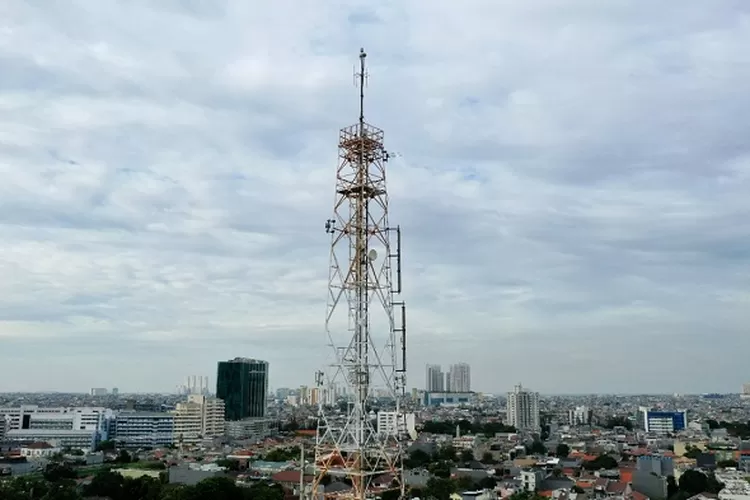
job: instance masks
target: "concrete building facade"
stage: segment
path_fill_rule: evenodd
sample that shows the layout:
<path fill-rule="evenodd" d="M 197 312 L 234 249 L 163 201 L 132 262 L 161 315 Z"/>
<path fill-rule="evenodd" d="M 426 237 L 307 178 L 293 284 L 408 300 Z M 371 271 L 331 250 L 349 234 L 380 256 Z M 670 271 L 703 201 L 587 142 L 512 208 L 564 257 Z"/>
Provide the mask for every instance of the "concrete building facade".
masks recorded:
<path fill-rule="evenodd" d="M 466 393 L 471 392 L 471 385 L 470 366 L 466 363 L 458 363 L 450 366 L 447 376 L 446 391 L 449 392 L 453 392 Z"/>
<path fill-rule="evenodd" d="M 521 384 L 515 386 L 513 391 L 507 394 L 507 424 L 514 426 L 517 430 L 523 430 L 536 431 L 540 429 L 539 402 L 539 393 L 524 390 Z"/>
<path fill-rule="evenodd" d="M 24 405 L 26 406 L 0 408 L 0 418 L 3 422 L 2 426 L 5 430 L 4 439 L 11 441 L 45 442 L 60 448 L 70 447 L 85 450 L 93 450 L 100 441 L 107 438 L 105 422 L 107 416 L 112 412 L 102 407 L 69 407 L 41 408 L 35 405 Z"/>
<path fill-rule="evenodd" d="M 426 392 L 445 392 L 445 377 L 440 366 L 431 364 L 426 366 Z"/>
<path fill-rule="evenodd" d="M 224 435 L 225 427 L 225 413 L 224 402 L 219 399 L 196 394 L 192 394 L 187 397 L 187 401 L 177 404 L 174 413 L 174 438 L 175 444 L 195 444 L 204 439 L 213 439 Z"/>

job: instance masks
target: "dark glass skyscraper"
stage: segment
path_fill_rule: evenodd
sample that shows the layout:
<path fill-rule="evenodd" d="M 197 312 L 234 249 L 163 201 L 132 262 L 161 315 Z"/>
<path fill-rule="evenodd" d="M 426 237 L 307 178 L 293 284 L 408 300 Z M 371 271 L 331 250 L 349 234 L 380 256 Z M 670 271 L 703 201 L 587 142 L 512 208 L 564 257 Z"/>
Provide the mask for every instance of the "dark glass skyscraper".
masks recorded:
<path fill-rule="evenodd" d="M 225 413 L 227 421 L 235 421 L 250 418 L 264 418 L 266 414 L 268 387 L 268 362 L 259 360 L 244 358 L 236 358 L 231 360 L 218 362 L 217 385 L 216 396 L 225 401 Z"/>

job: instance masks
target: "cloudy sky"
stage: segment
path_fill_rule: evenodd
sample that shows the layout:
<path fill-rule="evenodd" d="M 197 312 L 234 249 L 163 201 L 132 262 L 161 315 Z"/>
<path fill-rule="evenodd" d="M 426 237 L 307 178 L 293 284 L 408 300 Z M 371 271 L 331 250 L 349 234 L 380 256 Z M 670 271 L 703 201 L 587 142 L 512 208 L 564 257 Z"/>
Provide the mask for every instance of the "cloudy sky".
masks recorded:
<path fill-rule="evenodd" d="M 717 0 L 712 2 L 601 0 L 558 1 L 444 0 L 342 1 L 152 0 L 8 0 L 0 10 L 0 390 L 86 390 L 94 386 L 119 387 L 124 391 L 171 390 L 188 375 L 215 375 L 217 360 L 238 356 L 265 358 L 272 364 L 272 387 L 309 385 L 326 352 L 324 329 L 329 242 L 322 225 L 332 212 L 338 129 L 356 121 L 357 97 L 351 75 L 361 45 L 369 54 L 368 120 L 386 131 L 386 148 L 399 154 L 388 164 L 392 222 L 403 227 L 405 301 L 409 303 L 410 386 L 423 387 L 425 363 L 469 362 L 475 390 L 503 392 L 519 381 L 540 392 L 736 391 L 749 378 L 750 260 L 750 121 L 750 6 L 746 0 Z"/>

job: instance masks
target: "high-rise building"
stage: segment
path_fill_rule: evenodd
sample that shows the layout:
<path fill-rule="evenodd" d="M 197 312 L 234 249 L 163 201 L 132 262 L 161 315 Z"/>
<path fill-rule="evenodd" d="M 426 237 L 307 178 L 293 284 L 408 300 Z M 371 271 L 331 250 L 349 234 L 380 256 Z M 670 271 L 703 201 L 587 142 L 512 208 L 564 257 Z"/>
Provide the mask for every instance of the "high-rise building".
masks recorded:
<path fill-rule="evenodd" d="M 186 402 L 177 403 L 174 413 L 174 439 L 177 444 L 193 444 L 198 442 L 202 439 L 210 439 L 219 437 L 224 434 L 225 414 L 224 402 L 220 399 L 199 395 L 189 395 Z"/>
<path fill-rule="evenodd" d="M 524 390 L 520 383 L 514 387 L 512 392 L 507 393 L 507 423 L 519 430 L 528 430 L 535 431 L 540 429 L 539 404 L 539 393 Z"/>
<path fill-rule="evenodd" d="M 578 406 L 573 409 L 569 410 L 568 415 L 568 423 L 573 426 L 582 425 L 589 425 L 592 420 L 593 412 L 590 407 L 584 406 Z"/>
<path fill-rule="evenodd" d="M 452 392 L 467 393 L 471 391 L 470 366 L 466 363 L 458 363 L 450 366 L 446 382 L 446 392 Z"/>
<path fill-rule="evenodd" d="M 740 395 L 742 399 L 746 399 L 750 398 L 750 383 L 744 383 L 742 386 L 742 390 L 741 395 Z"/>
<path fill-rule="evenodd" d="M 228 361 L 218 362 L 216 397 L 224 401 L 226 420 L 235 421 L 250 418 L 263 418 L 266 414 L 268 392 L 268 376 L 269 364 L 265 361 L 238 357 Z"/>
<path fill-rule="evenodd" d="M 426 370 L 426 391 L 431 392 L 445 392 L 445 378 L 440 366 L 441 365 L 427 365 Z"/>

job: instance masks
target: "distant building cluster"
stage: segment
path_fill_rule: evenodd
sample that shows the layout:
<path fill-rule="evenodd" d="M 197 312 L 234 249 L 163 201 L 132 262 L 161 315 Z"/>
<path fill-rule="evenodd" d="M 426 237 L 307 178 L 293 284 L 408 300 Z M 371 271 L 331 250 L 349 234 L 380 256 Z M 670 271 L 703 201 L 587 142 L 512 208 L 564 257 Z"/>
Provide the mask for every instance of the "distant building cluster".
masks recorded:
<path fill-rule="evenodd" d="M 472 396 L 470 366 L 466 363 L 457 363 L 449 366 L 448 372 L 443 372 L 441 365 L 429 364 L 426 367 L 426 386 L 421 403 L 426 406 L 435 406 L 458 405 L 470 403 Z"/>
<path fill-rule="evenodd" d="M 177 390 L 178 394 L 185 395 L 208 395 L 212 392 L 209 387 L 209 376 L 194 376 L 196 375 L 188 377 L 183 385 L 178 386 Z"/>
<path fill-rule="evenodd" d="M 426 368 L 426 386 L 425 390 L 428 392 L 445 393 L 467 393 L 471 392 L 471 383 L 470 366 L 466 363 L 457 363 L 450 366 L 448 372 L 443 373 L 441 365 L 429 364 Z"/>
<path fill-rule="evenodd" d="M 124 408 L 113 409 L 104 407 L 42 407 L 35 405 L 0 408 L 0 439 L 8 442 L 45 443 L 56 449 L 79 449 L 92 452 L 102 441 L 114 440 L 120 448 L 131 449 L 194 445 L 229 435 L 236 438 L 259 437 L 267 435 L 270 426 L 266 416 L 268 400 L 268 365 L 266 361 L 244 358 L 218 362 L 216 396 L 211 395 L 208 386 L 208 377 L 191 376 L 178 392 L 185 398 L 171 409 L 138 407 L 135 401 L 127 401 Z M 91 388 L 90 395 L 94 397 L 118 396 L 118 389 Z"/>
<path fill-rule="evenodd" d="M 110 395 L 115 396 L 115 397 L 119 395 L 119 391 L 118 388 L 112 388 L 110 393 L 107 388 L 90 388 L 90 395 L 96 397 L 102 397 Z"/>

